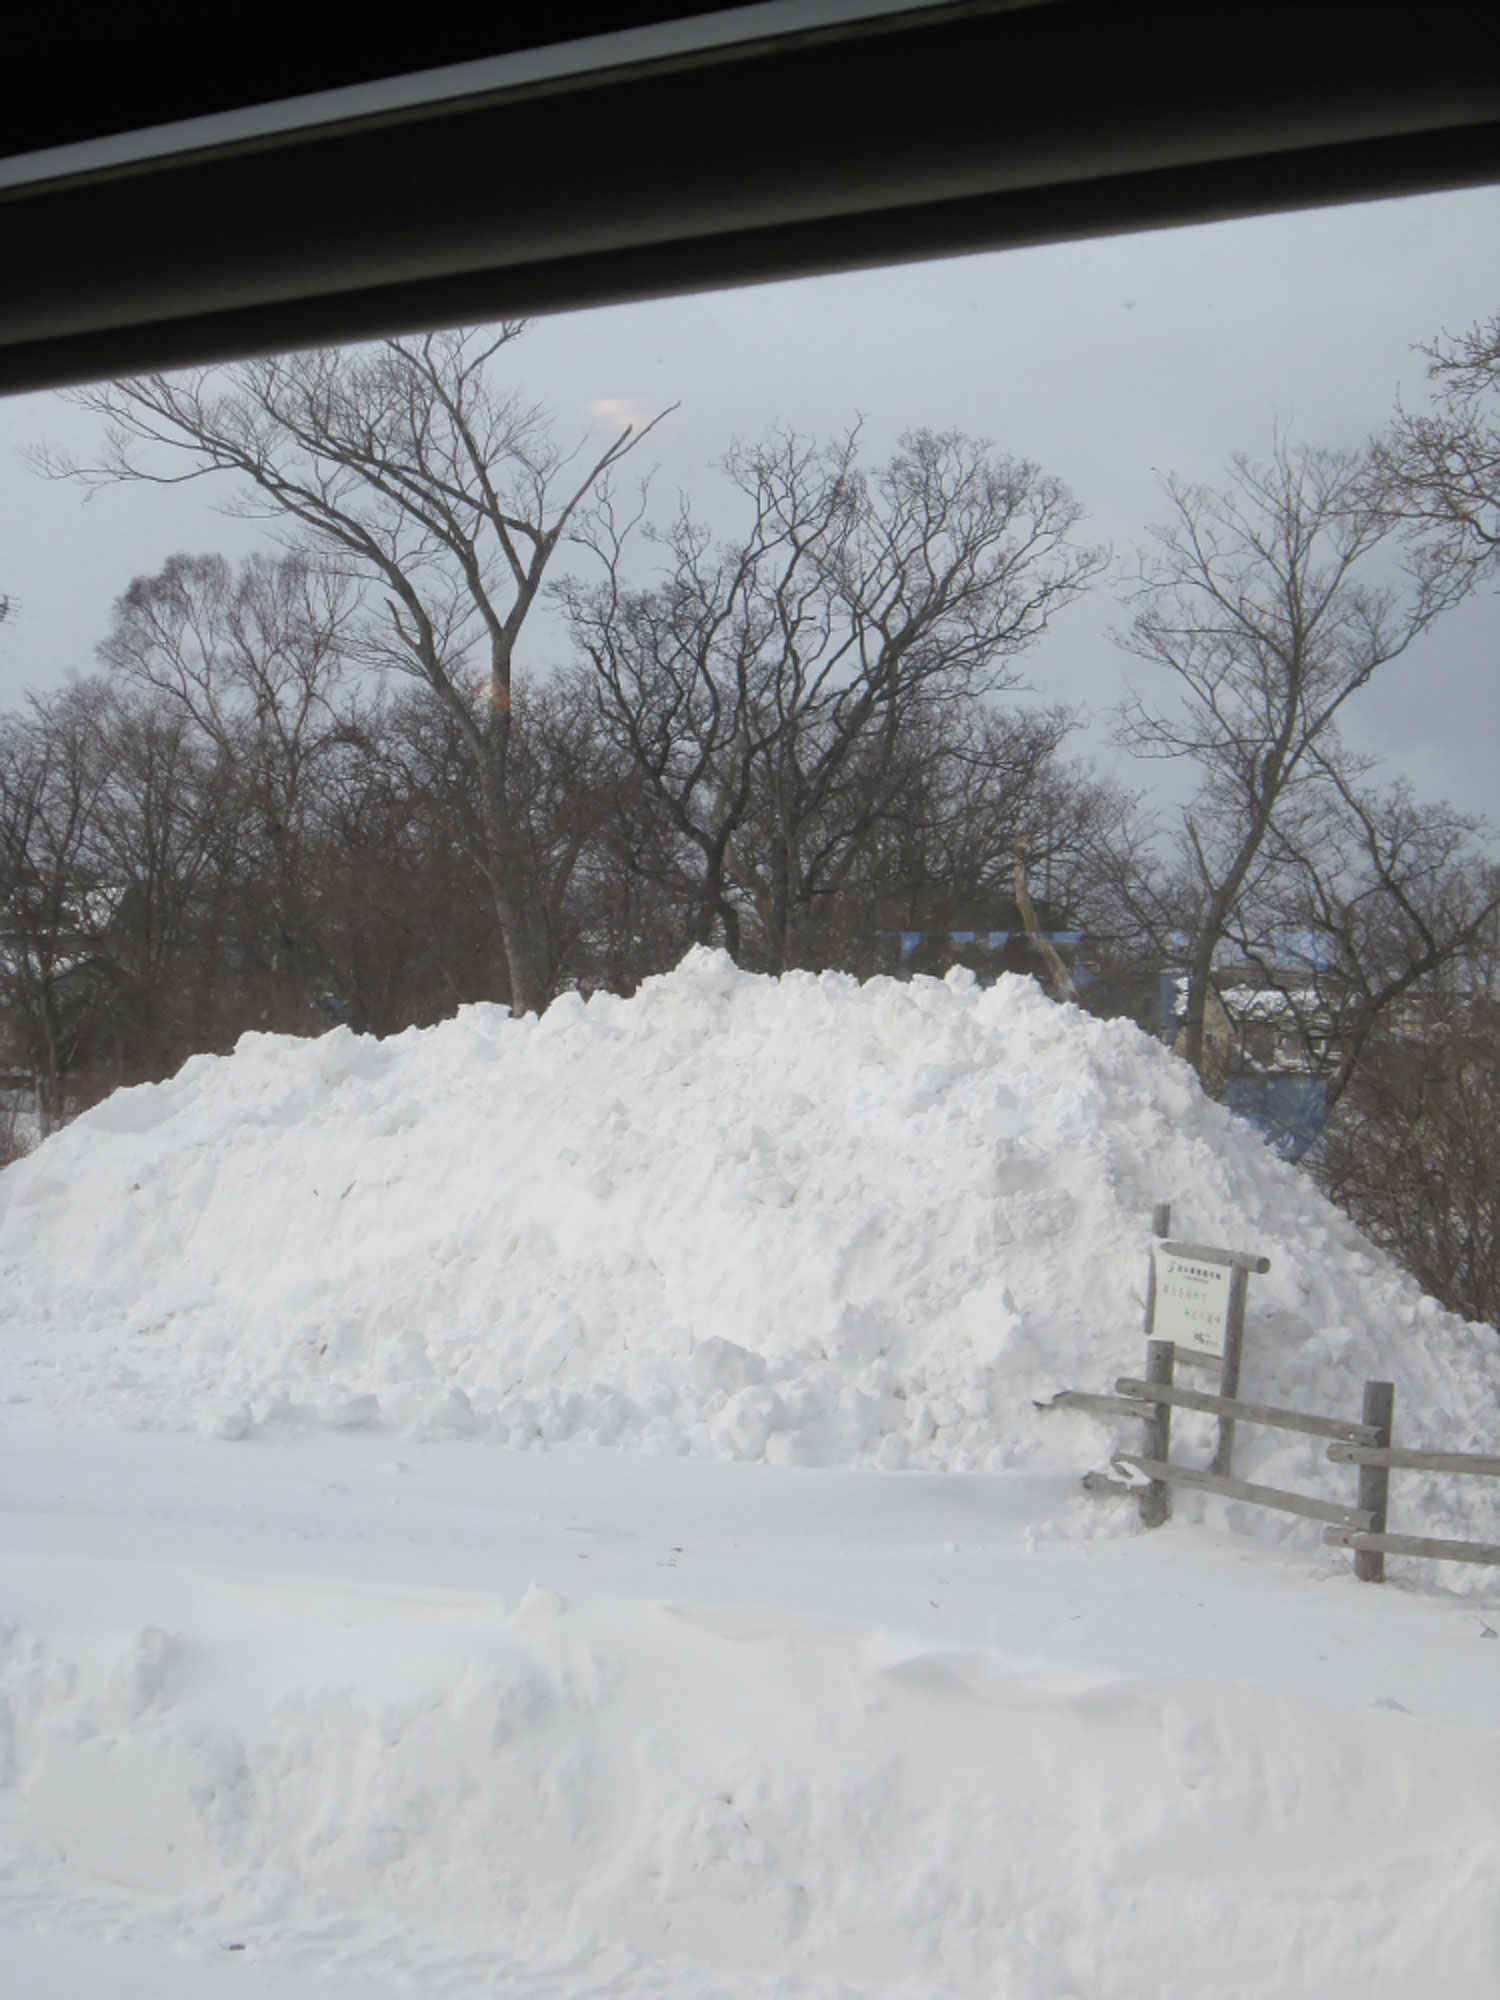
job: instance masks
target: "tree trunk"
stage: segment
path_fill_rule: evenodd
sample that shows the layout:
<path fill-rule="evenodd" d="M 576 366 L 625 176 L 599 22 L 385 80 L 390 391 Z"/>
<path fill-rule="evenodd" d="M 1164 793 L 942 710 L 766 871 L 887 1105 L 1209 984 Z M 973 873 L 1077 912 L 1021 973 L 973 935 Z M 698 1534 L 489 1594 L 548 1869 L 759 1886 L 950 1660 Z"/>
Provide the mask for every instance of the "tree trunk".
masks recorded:
<path fill-rule="evenodd" d="M 490 784 L 486 781 L 483 802 L 486 874 L 502 947 L 510 993 L 511 1013 L 516 1016 L 541 1012 L 549 997 L 521 900 L 511 889 L 515 878 L 514 851 L 503 800 L 494 797 Z"/>

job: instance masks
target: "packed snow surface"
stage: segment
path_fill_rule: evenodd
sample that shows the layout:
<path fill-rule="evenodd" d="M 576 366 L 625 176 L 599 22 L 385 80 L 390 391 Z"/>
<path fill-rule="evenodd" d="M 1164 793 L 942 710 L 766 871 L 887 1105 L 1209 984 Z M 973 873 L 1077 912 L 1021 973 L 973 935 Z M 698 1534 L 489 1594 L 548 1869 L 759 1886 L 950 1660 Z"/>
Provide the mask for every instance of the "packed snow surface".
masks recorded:
<path fill-rule="evenodd" d="M 1490 1572 L 1396 1563 L 1383 1591 L 1358 1584 L 1314 1524 L 1183 1493 L 1171 1527 L 1140 1534 L 1132 1505 L 1079 1489 L 1133 1429 L 1038 1403 L 1140 1371 L 1149 1215 L 1170 1200 L 1174 1236 L 1267 1255 L 1251 1285 L 1244 1393 L 1354 1418 L 1367 1377 L 1395 1381 L 1398 1439 L 1464 1451 L 1500 1448 L 1493 1333 L 1446 1316 L 1146 1036 L 1051 1004 L 1030 981 L 757 979 L 700 952 L 628 1001 L 566 999 L 529 1022 L 483 1007 L 392 1039 L 252 1037 L 161 1085 L 120 1092 L 0 1177 L 0 1959 L 20 1995 L 495 1995 L 495 2000 L 900 1995 L 997 2000 L 1255 2000 L 1500 1992 L 1500 1609 Z M 1392 1527 L 1497 1539 L 1493 1486 L 1401 1476 Z M 1348 1503 L 1355 1479 L 1312 1439 L 1241 1429 L 1237 1470 Z M 1173 1455 L 1205 1455 L 1209 1432 L 1183 1418 Z"/>

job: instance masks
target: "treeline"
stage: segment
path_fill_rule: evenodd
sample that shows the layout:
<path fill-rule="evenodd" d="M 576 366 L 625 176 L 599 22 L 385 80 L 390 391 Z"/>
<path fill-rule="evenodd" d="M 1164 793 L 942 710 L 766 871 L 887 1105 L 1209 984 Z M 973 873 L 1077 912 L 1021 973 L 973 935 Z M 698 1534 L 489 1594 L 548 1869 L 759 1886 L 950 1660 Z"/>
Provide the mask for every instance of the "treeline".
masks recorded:
<path fill-rule="evenodd" d="M 754 969 L 940 970 L 964 953 L 951 934 L 1012 937 L 976 966 L 1032 970 L 1059 989 L 1070 973 L 1022 932 L 1084 933 L 1073 975 L 1082 1002 L 1166 1030 L 1212 1089 L 1247 1071 L 1316 1077 L 1335 1112 L 1318 1170 L 1357 1216 L 1462 1310 L 1494 1313 L 1495 1167 L 1495 873 L 1476 822 L 1386 781 L 1338 735 L 1351 701 L 1494 568 L 1500 518 L 1492 483 L 1497 326 L 1433 348 L 1434 404 L 1356 454 L 1277 443 L 1267 462 L 1236 458 L 1216 489 L 1165 481 L 1167 519 L 1116 582 L 1126 618 L 1116 642 L 1145 671 L 1115 717 L 1122 749 L 1171 762 L 1183 806 L 1157 809 L 1070 760 L 1074 713 L 1019 701 L 1026 654 L 1106 569 L 1070 493 L 1042 470 L 959 434 L 911 433 L 886 465 L 866 468 L 857 434 L 822 442 L 776 430 L 725 458 L 727 518 L 714 527 L 686 503 L 663 523 L 623 483 L 634 431 L 582 466 L 499 377 L 520 327 L 463 332 L 82 391 L 110 439 L 98 466 L 55 468 L 96 480 L 224 476 L 243 507 L 273 521 L 286 552 L 241 564 L 180 556 L 120 599 L 93 678 L 29 703 L 0 730 L 3 1003 L 13 1065 L 34 1077 L 48 1118 L 118 1083 L 158 1076 L 250 1029 L 395 1031 L 483 997 L 529 1012 L 565 988 L 628 990 L 705 942 Z M 1421 1202 L 1396 1185 L 1402 1148 L 1435 1145 L 1437 1103 L 1455 1116 Z"/>
<path fill-rule="evenodd" d="M 349 589 L 296 557 L 251 559 L 237 570 L 213 557 L 176 560 L 125 595 L 101 656 L 107 672 L 28 704 L 0 728 L 0 847 L 6 890 L 2 988 L 13 1063 L 36 1077 L 51 1116 L 120 1083 L 164 1076 L 195 1051 L 227 1049 L 247 1028 L 313 1033 L 337 1021 L 377 1035 L 444 1017 L 465 1000 L 511 998 L 487 880 L 482 797 L 452 713 L 426 689 L 375 682 L 348 654 Z M 701 941 L 722 944 L 751 968 L 839 965 L 865 974 L 902 966 L 900 934 L 923 929 L 941 952 L 953 927 L 1015 927 L 1010 871 L 1024 849 L 1046 909 L 1061 919 L 1088 895 L 1100 829 L 1121 802 L 1062 756 L 1073 718 L 1064 710 L 983 710 L 944 704 L 876 750 L 852 740 L 836 780 L 827 775 L 834 724 L 808 716 L 801 749 L 823 752 L 822 792 L 793 814 L 786 765 L 734 744 L 744 772 L 732 796 L 700 740 L 705 776 L 675 767 L 667 790 L 590 670 L 573 667 L 514 694 L 507 774 L 507 879 L 527 905 L 535 975 L 546 997 L 566 988 L 627 992 Z"/>

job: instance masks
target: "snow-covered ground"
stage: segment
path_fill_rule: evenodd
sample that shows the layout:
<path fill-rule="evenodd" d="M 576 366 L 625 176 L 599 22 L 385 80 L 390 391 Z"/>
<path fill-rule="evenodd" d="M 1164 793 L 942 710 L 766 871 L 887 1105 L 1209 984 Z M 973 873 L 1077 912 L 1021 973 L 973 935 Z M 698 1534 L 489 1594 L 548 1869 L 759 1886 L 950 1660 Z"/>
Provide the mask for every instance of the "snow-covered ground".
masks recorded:
<path fill-rule="evenodd" d="M 756 980 L 705 953 L 629 1001 L 560 1002 L 538 1023 L 483 1009 L 388 1042 L 255 1038 L 159 1087 L 120 1093 L 0 1176 L 0 1967 L 16 1995 L 558 1996 L 963 1995 L 995 2000 L 1493 1994 L 1500 1984 L 1500 1597 L 1487 1572 L 1393 1562 L 1383 1589 L 1357 1584 L 1315 1525 L 1185 1495 L 1170 1528 L 1140 1534 L 1130 1502 L 1086 1498 L 1079 1473 L 1107 1463 L 1115 1431 L 1037 1400 L 1139 1370 L 1148 1215 L 1170 1199 L 1177 1233 L 1269 1255 L 1251 1294 L 1245 1391 L 1354 1417 L 1365 1376 L 1395 1379 L 1399 1434 L 1463 1450 L 1500 1445 L 1493 1335 L 1443 1315 L 1144 1036 L 1050 1005 L 1029 982 Z M 1496 1538 L 1495 1488 L 1398 1479 L 1392 1526 Z M 1353 1476 L 1307 1439 L 1241 1433 L 1245 1474 L 1349 1500 Z"/>

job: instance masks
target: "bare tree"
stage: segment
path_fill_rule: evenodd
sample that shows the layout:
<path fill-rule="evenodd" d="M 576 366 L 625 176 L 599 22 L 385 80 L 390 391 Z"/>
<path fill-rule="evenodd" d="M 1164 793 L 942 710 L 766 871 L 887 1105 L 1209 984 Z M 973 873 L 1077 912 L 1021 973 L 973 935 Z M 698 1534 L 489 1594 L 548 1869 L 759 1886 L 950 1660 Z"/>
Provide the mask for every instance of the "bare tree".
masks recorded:
<path fill-rule="evenodd" d="M 1013 881 L 1016 904 L 1027 937 L 1041 962 L 1054 996 L 1060 1001 L 1077 1003 L 1078 993 L 1072 977 L 1050 938 L 1043 932 L 1028 888 L 1026 867 L 1027 853 L 1023 843 L 1013 863 Z"/>
<path fill-rule="evenodd" d="M 429 1023 L 491 992 L 493 919 L 483 865 L 483 838 L 476 777 L 448 710 L 423 686 L 403 686 L 392 690 L 351 692 L 340 705 L 339 727 L 316 766 L 307 843 L 305 898 L 327 984 L 316 999 L 324 1010 L 361 1032 L 392 1033 L 413 1023 Z"/>
<path fill-rule="evenodd" d="M 293 987 L 304 989 L 324 977 L 310 910 L 311 884 L 306 852 L 316 819 L 318 768 L 334 753 L 347 732 L 342 705 L 353 597 L 343 578 L 300 557 L 251 557 L 235 572 L 221 556 L 194 558 L 178 555 L 155 578 L 137 578 L 115 606 L 114 621 L 98 655 L 117 680 L 144 693 L 164 716 L 176 716 L 193 731 L 237 822 L 245 893 L 263 905 L 269 969 L 286 971 Z"/>
<path fill-rule="evenodd" d="M 1463 952 L 1412 994 L 1406 1006 L 1383 1016 L 1312 1164 L 1317 1179 L 1370 1236 L 1400 1258 L 1425 1289 L 1456 1312 L 1500 1326 L 1500 995 L 1492 881 L 1490 922 Z"/>
<path fill-rule="evenodd" d="M 70 1081 L 80 1068 L 94 1017 L 101 977 L 96 938 L 109 917 L 113 885 L 99 879 L 93 847 L 99 801 L 109 778 L 112 748 L 102 714 L 108 697 L 98 685 L 74 687 L 50 698 L 31 697 L 23 715 L 7 718 L 0 735 L 0 981 L 19 1056 L 35 1079 L 43 1132 L 62 1120 Z"/>
<path fill-rule="evenodd" d="M 220 982 L 214 977 L 217 940 L 205 935 L 205 885 L 238 866 L 238 799 L 224 786 L 221 762 L 198 740 L 189 720 L 155 696 L 96 683 L 101 736 L 106 749 L 104 780 L 94 800 L 88 848 L 90 871 L 104 890 L 89 940 L 95 963 L 107 977 L 107 1010 L 97 1025 L 92 1051 L 94 1063 L 107 1065 L 111 1082 L 132 1082 L 169 1073 L 189 1052 L 223 1045 Z"/>
<path fill-rule="evenodd" d="M 1168 676 L 1167 699 L 1133 691 L 1119 712 L 1119 741 L 1136 756 L 1191 760 L 1199 782 L 1182 824 L 1189 985 L 1184 1054 L 1200 1070 L 1210 973 L 1241 900 L 1254 892 L 1256 870 L 1270 864 L 1273 829 L 1291 840 L 1299 815 L 1314 812 L 1318 789 L 1341 760 L 1335 728 L 1347 703 L 1385 664 L 1399 656 L 1460 592 L 1454 575 L 1429 565 L 1412 574 L 1397 574 L 1386 551 L 1392 523 L 1371 497 L 1366 462 L 1356 456 L 1278 442 L 1267 465 L 1237 455 L 1222 490 L 1166 480 L 1171 516 L 1142 555 L 1126 596 L 1136 615 L 1116 643 Z"/>
<path fill-rule="evenodd" d="M 737 956 L 753 933 L 756 959 L 777 970 L 803 961 L 819 914 L 839 895 L 911 780 L 909 750 L 922 729 L 1019 681 L 1015 660 L 1099 570 L 1103 554 L 1071 541 L 1081 511 L 1062 486 L 1030 464 L 997 458 L 981 440 L 916 432 L 872 478 L 859 469 L 857 433 L 828 446 L 778 431 L 757 446 L 736 446 L 724 465 L 750 516 L 740 538 L 721 544 L 687 510 L 655 542 L 665 551 L 664 579 L 651 589 L 631 589 L 624 570 L 628 528 L 601 521 L 605 582 L 565 593 L 577 644 L 594 671 L 599 717 L 675 832 L 677 864 L 697 906 L 699 936 L 719 935 Z"/>
<path fill-rule="evenodd" d="M 269 518 L 294 546 L 341 570 L 364 590 L 365 609 L 350 638 L 364 660 L 418 678 L 445 704 L 478 780 L 486 879 L 512 1007 L 531 1012 L 548 998 L 542 952 L 530 909 L 524 833 L 516 825 L 510 783 L 517 648 L 558 546 L 609 472 L 646 432 L 627 428 L 582 467 L 558 448 L 542 412 L 496 385 L 493 364 L 523 328 L 509 322 L 495 328 L 437 333 L 356 350 L 295 354 L 175 377 L 156 376 L 73 392 L 74 400 L 106 421 L 107 448 L 95 466 L 55 463 L 49 468 L 100 482 L 141 479 L 171 482 L 223 474 L 237 484 L 229 510 Z"/>
<path fill-rule="evenodd" d="M 1371 495 L 1416 543 L 1424 559 L 1456 575 L 1470 586 L 1500 566 L 1500 319 L 1500 314 L 1456 337 L 1446 336 L 1422 349 L 1435 390 L 1432 408 L 1417 414 L 1400 407 L 1395 424 L 1374 443 L 1371 464 Z"/>
<path fill-rule="evenodd" d="M 824 930 L 836 963 L 861 971 L 888 970 L 898 939 L 907 937 L 900 963 L 910 970 L 942 970 L 957 959 L 983 971 L 1014 970 L 1050 977 L 1043 952 L 1028 943 L 1015 889 L 1015 863 L 1024 854 L 1042 928 L 1074 929 L 1090 877 L 1089 849 L 1107 790 L 1091 774 L 1064 762 L 1059 753 L 1078 721 L 1071 709 L 975 704 L 942 712 L 910 733 L 900 756 L 906 774 L 880 823 L 874 827 Z M 1003 946 L 982 934 L 1007 933 Z"/>
<path fill-rule="evenodd" d="M 1316 812 L 1307 812 L 1290 837 L 1273 827 L 1270 862 L 1254 897 L 1242 898 L 1227 927 L 1229 942 L 1278 1002 L 1279 1018 L 1298 1032 L 1298 1066 L 1325 1079 L 1330 1111 L 1349 1087 L 1387 1021 L 1414 1006 L 1490 933 L 1500 899 L 1500 875 L 1482 856 L 1483 823 L 1444 804 L 1422 804 L 1403 781 L 1383 787 L 1365 785 L 1342 757 L 1327 763 L 1318 756 L 1325 782 Z"/>

